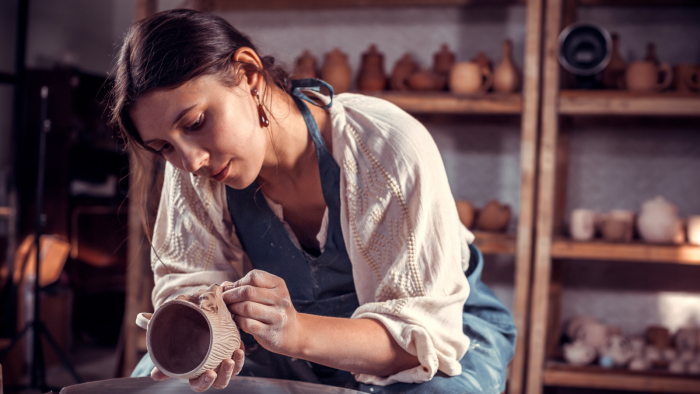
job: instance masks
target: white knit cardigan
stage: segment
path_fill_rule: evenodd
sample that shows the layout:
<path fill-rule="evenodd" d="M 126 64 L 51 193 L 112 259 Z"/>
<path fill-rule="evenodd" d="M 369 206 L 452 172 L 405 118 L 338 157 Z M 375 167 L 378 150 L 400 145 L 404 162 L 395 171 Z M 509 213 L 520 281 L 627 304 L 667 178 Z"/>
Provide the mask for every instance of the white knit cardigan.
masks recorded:
<path fill-rule="evenodd" d="M 462 373 L 459 361 L 468 349 L 470 340 L 462 331 L 462 309 L 469 293 L 469 286 L 464 274 L 469 260 L 469 244 L 475 237 L 460 223 L 440 154 L 431 136 L 422 124 L 397 107 L 383 100 L 354 94 L 337 95 L 330 110 L 332 122 L 333 156 L 340 167 L 341 224 L 343 236 L 352 266 L 354 282 L 360 305 L 351 318 L 370 318 L 381 322 L 401 347 L 419 359 L 420 366 L 386 377 L 357 374 L 356 379 L 364 384 L 387 385 L 397 382 L 416 383 L 430 380 L 438 370 L 450 376 Z M 236 235 L 228 211 L 224 184 L 178 170 L 168 163 L 153 237 L 154 248 L 151 261 L 155 279 L 152 301 L 156 308 L 166 301 L 210 284 L 236 280 L 253 268 Z M 324 247 L 328 212 L 318 237 Z M 275 212 L 283 221 L 281 208 L 268 199 Z M 295 242 L 290 227 L 285 226 Z"/>

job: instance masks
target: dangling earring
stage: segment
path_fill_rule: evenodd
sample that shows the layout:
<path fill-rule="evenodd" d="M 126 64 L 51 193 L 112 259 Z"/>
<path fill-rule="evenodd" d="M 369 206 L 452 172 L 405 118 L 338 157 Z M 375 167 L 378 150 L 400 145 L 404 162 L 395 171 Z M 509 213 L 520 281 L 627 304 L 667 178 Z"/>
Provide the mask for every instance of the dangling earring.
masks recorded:
<path fill-rule="evenodd" d="M 258 106 L 258 110 L 260 125 L 262 127 L 268 127 L 270 123 L 268 118 L 267 117 L 262 105 L 261 104 L 260 97 L 258 92 L 257 89 L 252 90 L 254 91 L 257 96 Z"/>

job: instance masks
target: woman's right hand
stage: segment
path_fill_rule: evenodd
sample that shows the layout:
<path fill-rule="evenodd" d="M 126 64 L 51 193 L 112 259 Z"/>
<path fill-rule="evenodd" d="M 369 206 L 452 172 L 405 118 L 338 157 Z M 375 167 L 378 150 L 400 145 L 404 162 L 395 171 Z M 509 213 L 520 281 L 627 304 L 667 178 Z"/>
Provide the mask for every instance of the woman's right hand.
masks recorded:
<path fill-rule="evenodd" d="M 234 352 L 231 359 L 223 360 L 218 369 L 208 370 L 197 378 L 188 380 L 193 391 L 200 393 L 205 391 L 212 386 L 217 389 L 222 389 L 228 386 L 231 377 L 239 374 L 244 364 L 245 355 L 243 342 L 241 340 L 241 347 Z M 160 381 L 170 378 L 164 374 L 155 366 L 151 373 L 152 380 Z"/>

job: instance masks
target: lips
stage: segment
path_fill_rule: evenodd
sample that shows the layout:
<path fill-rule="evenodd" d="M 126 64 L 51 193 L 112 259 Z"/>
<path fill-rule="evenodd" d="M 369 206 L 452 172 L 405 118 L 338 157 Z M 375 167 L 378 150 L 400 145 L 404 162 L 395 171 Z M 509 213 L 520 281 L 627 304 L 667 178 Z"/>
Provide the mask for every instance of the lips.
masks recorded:
<path fill-rule="evenodd" d="M 230 162 L 228 162 L 223 168 L 216 173 L 211 176 L 215 181 L 220 182 L 224 180 L 228 175 L 230 166 Z"/>

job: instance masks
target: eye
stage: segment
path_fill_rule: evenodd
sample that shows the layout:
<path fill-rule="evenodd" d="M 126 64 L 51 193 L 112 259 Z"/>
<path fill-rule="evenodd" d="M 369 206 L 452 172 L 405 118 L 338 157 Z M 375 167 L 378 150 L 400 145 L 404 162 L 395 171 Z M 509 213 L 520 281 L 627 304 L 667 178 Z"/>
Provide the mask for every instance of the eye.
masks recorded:
<path fill-rule="evenodd" d="M 199 129 L 202 125 L 203 121 L 203 115 L 205 114 L 200 114 L 198 118 L 195 121 L 195 122 L 188 126 L 187 125 L 187 130 L 190 131 Z"/>

